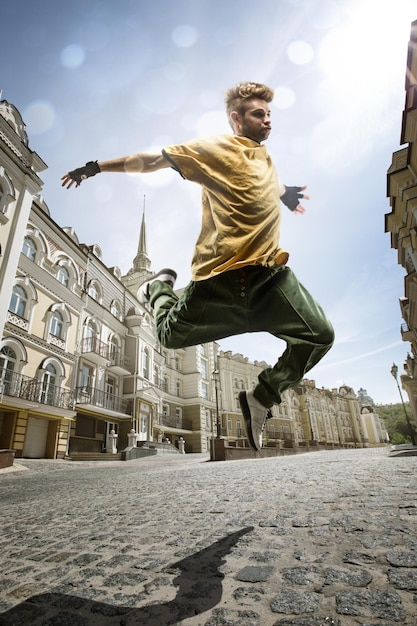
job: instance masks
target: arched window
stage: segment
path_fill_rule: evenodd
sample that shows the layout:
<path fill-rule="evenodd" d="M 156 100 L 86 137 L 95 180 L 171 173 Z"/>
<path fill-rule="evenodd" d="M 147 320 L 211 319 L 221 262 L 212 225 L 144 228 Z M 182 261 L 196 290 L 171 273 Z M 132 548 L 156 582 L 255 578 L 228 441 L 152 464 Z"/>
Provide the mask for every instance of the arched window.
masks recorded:
<path fill-rule="evenodd" d="M 88 290 L 88 295 L 94 299 L 94 300 L 98 300 L 98 293 L 97 286 L 93 283 L 91 283 Z"/>
<path fill-rule="evenodd" d="M 0 351 L 0 382 L 2 389 L 2 393 L 5 393 L 7 395 L 11 395 L 10 390 L 12 384 L 13 378 L 13 373 L 15 369 L 17 361 L 17 357 L 16 354 L 12 348 L 6 345 Z"/>
<path fill-rule="evenodd" d="M 4 167 L 0 166 L 0 222 L 5 223 L 5 218 L 7 218 L 8 210 L 10 203 L 15 199 L 16 195 L 14 187 L 11 179 L 5 171 Z"/>
<path fill-rule="evenodd" d="M 63 317 L 59 311 L 55 310 L 52 315 L 50 325 L 50 333 L 56 337 L 61 338 L 63 337 Z"/>
<path fill-rule="evenodd" d="M 56 387 L 57 373 L 56 369 L 52 364 L 48 364 L 45 368 L 42 378 L 41 399 L 39 400 L 43 403 L 52 405 L 55 404 Z"/>
<path fill-rule="evenodd" d="M 100 286 L 98 282 L 94 280 L 93 280 L 89 283 L 88 290 L 88 295 L 93 299 L 100 303 L 101 300 L 101 290 Z"/>
<path fill-rule="evenodd" d="M 63 266 L 59 266 L 56 277 L 59 282 L 66 287 L 70 286 L 69 285 L 69 274 L 68 270 L 64 267 Z"/>
<path fill-rule="evenodd" d="M 10 303 L 9 308 L 10 311 L 15 314 L 24 319 L 26 310 L 27 300 L 27 295 L 24 289 L 19 285 L 15 285 L 13 289 Z"/>
<path fill-rule="evenodd" d="M 22 253 L 31 260 L 34 261 L 36 256 L 37 248 L 35 243 L 31 237 L 27 236 L 24 238 L 24 242 L 22 248 Z"/>
<path fill-rule="evenodd" d="M 112 364 L 116 364 L 118 361 L 119 347 L 119 343 L 116 336 L 113 335 L 110 339 L 109 344 L 109 356 L 112 363 Z"/>
<path fill-rule="evenodd" d="M 93 322 L 89 321 L 84 327 L 83 338 L 83 352 L 90 352 L 95 351 L 96 347 L 96 328 Z"/>
<path fill-rule="evenodd" d="M 90 339 L 94 337 L 95 335 L 96 330 L 94 324 L 90 321 L 86 324 L 85 328 L 84 337 Z"/>
<path fill-rule="evenodd" d="M 116 301 L 114 300 L 111 304 L 110 311 L 112 315 L 118 319 L 122 318 L 121 317 L 121 309 L 120 304 Z"/>

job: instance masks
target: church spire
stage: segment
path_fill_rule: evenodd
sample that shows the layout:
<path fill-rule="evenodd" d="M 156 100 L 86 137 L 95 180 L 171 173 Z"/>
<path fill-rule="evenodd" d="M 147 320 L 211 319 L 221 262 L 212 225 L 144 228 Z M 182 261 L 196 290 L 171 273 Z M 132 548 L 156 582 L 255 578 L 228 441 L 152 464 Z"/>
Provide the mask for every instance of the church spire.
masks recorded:
<path fill-rule="evenodd" d="M 137 254 L 133 261 L 133 271 L 136 272 L 146 271 L 150 271 L 151 262 L 148 256 L 147 251 L 146 231 L 145 214 L 145 203 L 146 197 L 144 195 L 142 220 L 141 224 Z"/>

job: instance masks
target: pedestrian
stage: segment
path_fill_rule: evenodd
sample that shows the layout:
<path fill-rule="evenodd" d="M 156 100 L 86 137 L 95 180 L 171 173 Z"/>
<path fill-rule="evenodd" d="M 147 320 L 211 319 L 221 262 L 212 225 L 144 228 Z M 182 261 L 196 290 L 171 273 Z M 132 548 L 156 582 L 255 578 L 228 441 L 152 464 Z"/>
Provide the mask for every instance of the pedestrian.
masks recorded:
<path fill-rule="evenodd" d="M 63 185 L 67 188 L 101 172 L 149 173 L 165 168 L 173 168 L 185 179 L 198 183 L 202 188 L 202 223 L 192 259 L 192 279 L 179 298 L 173 289 L 177 273 L 165 268 L 140 285 L 137 296 L 142 303 L 149 302 L 154 311 L 156 333 L 161 345 L 174 349 L 218 340 L 230 336 L 250 332 L 267 332 L 286 342 L 286 348 L 274 366 L 263 370 L 254 389 L 240 392 L 239 400 L 245 423 L 249 443 L 254 450 L 262 448 L 262 433 L 272 405 L 280 403 L 283 391 L 296 385 L 332 346 L 334 339 L 333 329 L 322 309 L 298 280 L 287 264 L 289 255 L 279 244 L 281 213 L 281 201 L 294 213 L 304 214 L 305 209 L 300 200 L 309 198 L 303 193 L 306 187 L 288 187 L 281 183 L 263 142 L 268 138 L 271 130 L 270 104 L 274 94 L 272 89 L 260 83 L 242 82 L 226 91 L 225 98 L 226 110 L 233 133 L 206 139 L 199 138 L 179 145 L 166 146 L 160 153 L 141 153 L 105 161 L 93 161 L 62 176 Z"/>

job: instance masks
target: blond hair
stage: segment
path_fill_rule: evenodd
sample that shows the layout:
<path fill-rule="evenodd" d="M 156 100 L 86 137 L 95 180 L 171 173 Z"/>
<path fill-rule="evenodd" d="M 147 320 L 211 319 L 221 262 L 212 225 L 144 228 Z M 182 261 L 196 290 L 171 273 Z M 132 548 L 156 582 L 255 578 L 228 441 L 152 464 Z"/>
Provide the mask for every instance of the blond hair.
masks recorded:
<path fill-rule="evenodd" d="M 229 89 L 225 92 L 225 102 L 227 115 L 229 119 L 232 111 L 236 111 L 242 116 L 245 112 L 247 104 L 251 99 L 257 98 L 264 100 L 269 103 L 273 100 L 274 92 L 271 88 L 261 83 L 249 82 L 242 82 Z"/>

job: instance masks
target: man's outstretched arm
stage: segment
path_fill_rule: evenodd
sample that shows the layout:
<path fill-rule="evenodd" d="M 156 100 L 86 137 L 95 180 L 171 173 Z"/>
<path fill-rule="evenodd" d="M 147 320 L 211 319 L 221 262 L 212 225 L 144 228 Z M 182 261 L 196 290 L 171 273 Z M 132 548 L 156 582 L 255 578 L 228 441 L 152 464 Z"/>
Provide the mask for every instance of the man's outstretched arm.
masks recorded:
<path fill-rule="evenodd" d="M 139 153 L 137 154 L 106 161 L 89 161 L 86 165 L 69 172 L 62 177 L 62 186 L 68 189 L 75 183 L 77 188 L 82 181 L 101 172 L 141 173 L 149 173 L 172 166 L 162 154 Z"/>

